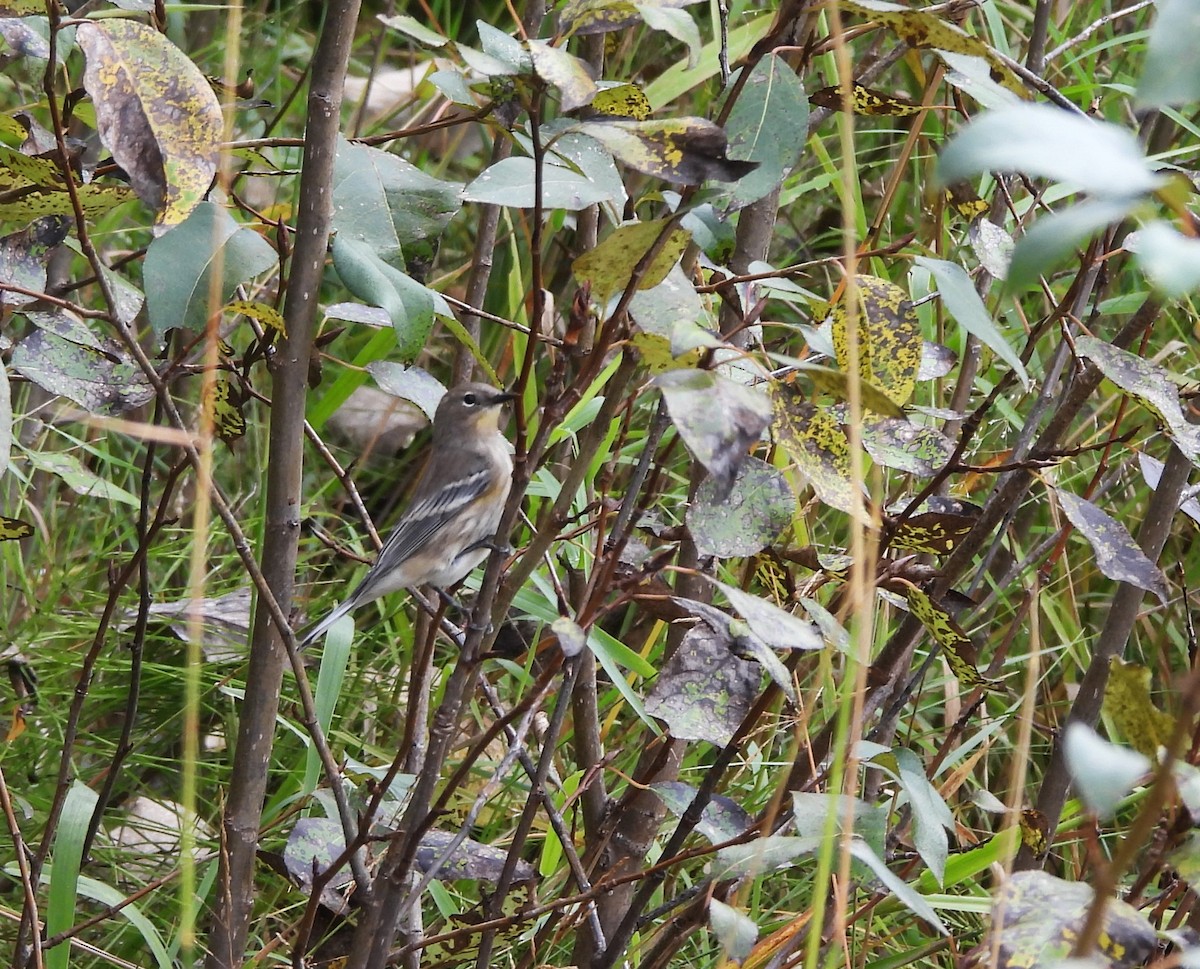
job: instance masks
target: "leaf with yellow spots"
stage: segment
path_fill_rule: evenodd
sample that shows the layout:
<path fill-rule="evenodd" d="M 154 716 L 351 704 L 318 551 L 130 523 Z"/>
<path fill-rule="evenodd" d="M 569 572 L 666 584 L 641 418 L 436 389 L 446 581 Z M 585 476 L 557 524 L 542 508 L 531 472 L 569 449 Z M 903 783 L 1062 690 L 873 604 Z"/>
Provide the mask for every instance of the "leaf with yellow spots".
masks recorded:
<path fill-rule="evenodd" d="M 596 247 L 586 252 L 574 261 L 572 268 L 577 278 L 590 283 L 595 300 L 603 308 L 614 295 L 624 291 L 632 278 L 635 268 L 666 229 L 666 218 L 642 222 L 630 223 L 618 227 Z M 662 282 L 679 259 L 692 237 L 687 230 L 674 227 L 663 245 L 638 280 L 637 289 L 644 290 L 652 288 Z"/>
<path fill-rule="evenodd" d="M 277 309 L 261 302 L 241 300 L 235 300 L 226 305 L 226 312 L 244 315 L 253 319 L 266 328 L 275 331 L 285 338 L 287 334 L 283 316 Z"/>
<path fill-rule="evenodd" d="M 630 342 L 642 363 L 652 375 L 678 369 L 691 369 L 697 366 L 705 353 L 704 348 L 695 348 L 677 357 L 672 354 L 670 340 L 658 334 L 640 332 L 633 335 Z"/>
<path fill-rule="evenodd" d="M 973 643 L 946 609 L 932 600 L 923 590 L 909 583 L 904 592 L 912 613 L 930 633 L 942 649 L 953 674 L 965 687 L 988 687 L 994 683 L 982 675 L 974 664 L 975 648 Z"/>
<path fill-rule="evenodd" d="M 990 208 L 989 203 L 979 197 L 969 184 L 960 182 L 948 187 L 945 191 L 946 200 L 958 214 L 969 221 L 987 214 Z"/>
<path fill-rule="evenodd" d="M 1039 857 L 1047 852 L 1049 847 L 1048 836 L 1048 826 L 1045 814 L 1035 809 L 1026 809 L 1021 811 L 1019 822 L 1022 843 Z"/>
<path fill-rule="evenodd" d="M 241 400 L 236 398 L 230 381 L 221 377 L 211 386 L 211 390 L 207 395 L 204 403 L 205 413 L 209 417 L 218 436 L 228 444 L 244 435 L 246 431 L 246 421 L 241 412 Z"/>
<path fill-rule="evenodd" d="M 591 100 L 590 107 L 599 115 L 610 118 L 628 119 L 636 121 L 643 121 L 649 118 L 653 107 L 639 85 L 628 83 L 598 91 Z"/>
<path fill-rule="evenodd" d="M 42 15 L 46 14 L 45 0 L 0 0 L 0 17 L 15 18 Z"/>
<path fill-rule="evenodd" d="M 30 536 L 34 533 L 33 526 L 21 520 L 0 516 L 0 541 L 7 541 L 16 540 Z"/>
<path fill-rule="evenodd" d="M 900 287 L 876 276 L 856 276 L 854 290 L 858 297 L 858 311 L 853 315 L 858 334 L 858 371 L 864 380 L 875 384 L 900 408 L 907 403 L 917 385 L 917 373 L 921 367 L 921 328 L 911 301 Z M 845 295 L 831 309 L 833 346 L 839 368 L 850 373 L 850 317 Z"/>
<path fill-rule="evenodd" d="M 63 179 L 59 167 L 50 159 L 34 157 L 7 146 L 0 145 L 0 166 L 12 173 L 25 182 L 41 187 L 46 187 L 59 189 L 63 188 Z"/>
<path fill-rule="evenodd" d="M 216 170 L 224 121 L 218 100 L 199 69 L 161 33 L 135 20 L 112 19 L 82 23 L 77 29 L 77 42 L 87 58 L 83 84 L 94 102 L 100 139 L 127 173 L 138 196 L 156 212 L 156 226 L 164 229 L 182 222 L 208 192 Z"/>
<path fill-rule="evenodd" d="M 727 138 L 724 130 L 706 119 L 695 117 L 684 117 L 672 119 L 639 121 L 587 121 L 578 129 L 600 142 L 618 159 L 631 168 L 674 184 L 699 184 L 709 179 L 730 182 L 735 181 L 756 168 L 758 163 L 732 160 L 727 157 Z"/>
<path fill-rule="evenodd" d="M 850 95 L 850 106 L 853 113 L 866 116 L 890 116 L 899 117 L 915 115 L 923 109 L 921 105 L 909 99 L 891 95 L 856 83 L 851 86 Z M 813 104 L 839 111 L 844 110 L 845 102 L 842 89 L 835 85 L 818 90 L 809 97 Z"/>
<path fill-rule="evenodd" d="M 842 371 L 814 364 L 805 364 L 800 369 L 809 379 L 815 388 L 847 403 L 850 398 L 850 381 L 848 375 Z M 879 387 L 867 380 L 859 380 L 859 391 L 864 409 L 899 418 L 903 416 L 903 410 Z"/>
<path fill-rule="evenodd" d="M 889 544 L 892 548 L 931 554 L 949 554 L 970 531 L 976 520 L 967 516 L 930 512 L 913 516 L 905 521 L 891 536 Z"/>
<path fill-rule="evenodd" d="M 24 186 L 6 191 L 0 190 L 0 221 L 27 221 L 38 218 L 56 215 L 75 215 L 71 200 L 67 191 L 39 187 L 25 182 Z M 93 182 L 77 187 L 77 195 L 84 213 L 88 217 L 99 215 L 136 198 L 134 192 L 125 186 Z"/>
<path fill-rule="evenodd" d="M 772 427 L 777 442 L 784 447 L 797 470 L 806 478 L 821 502 L 852 515 L 861 504 L 854 501 L 853 485 L 850 479 L 850 452 L 849 443 L 841 426 L 828 410 L 815 407 L 790 388 L 778 387 L 773 391 L 774 413 Z"/>
<path fill-rule="evenodd" d="M 1087 500 L 1063 489 L 1054 489 L 1066 518 L 1092 546 L 1097 567 L 1107 577 L 1154 593 L 1165 606 L 1168 600 L 1168 590 L 1165 575 L 1135 542 L 1124 525 Z"/>
<path fill-rule="evenodd" d="M 888 29 L 911 47 L 921 49 L 934 49 L 984 58 L 990 66 L 993 78 L 1021 97 L 1028 98 L 1028 92 L 1020 79 L 999 54 L 979 38 L 966 33 L 963 29 L 926 10 L 914 9 L 879 0 L 841 0 L 840 9 L 870 18 Z"/>
<path fill-rule="evenodd" d="M 1138 752 L 1152 759 L 1157 759 L 1159 747 L 1169 743 L 1174 729 L 1174 721 L 1172 717 L 1155 706 L 1150 693 L 1151 671 L 1146 667 L 1114 657 L 1110 662 L 1109 674 L 1102 705 L 1104 715 L 1111 720 L 1123 739 Z"/>

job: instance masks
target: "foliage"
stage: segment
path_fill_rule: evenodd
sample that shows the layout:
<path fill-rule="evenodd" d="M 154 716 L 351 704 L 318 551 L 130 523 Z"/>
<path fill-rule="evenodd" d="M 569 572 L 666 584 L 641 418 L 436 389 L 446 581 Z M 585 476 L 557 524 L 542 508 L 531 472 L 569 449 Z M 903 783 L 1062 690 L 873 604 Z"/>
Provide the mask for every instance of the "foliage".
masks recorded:
<path fill-rule="evenodd" d="M 1187 598 L 1200 577 L 1188 476 L 1200 461 L 1193 295 L 1200 283 L 1193 146 L 1200 81 L 1188 43 L 1200 2 L 936 5 L 567 0 L 543 16 L 541 3 L 373 5 L 84 5 L 75 21 L 42 0 L 0 3 L 0 576 L 10 690 L 0 773 L 9 915 L 0 931 L 16 966 L 316 964 L 707 965 L 1046 965 L 1072 956 L 1103 967 L 1195 962 L 1198 651 Z M 444 601 L 423 591 L 386 597 L 331 627 L 318 657 L 298 653 L 292 630 L 329 611 L 373 554 L 427 455 L 427 420 L 446 386 L 483 377 L 513 391 L 514 488 L 489 560 Z"/>

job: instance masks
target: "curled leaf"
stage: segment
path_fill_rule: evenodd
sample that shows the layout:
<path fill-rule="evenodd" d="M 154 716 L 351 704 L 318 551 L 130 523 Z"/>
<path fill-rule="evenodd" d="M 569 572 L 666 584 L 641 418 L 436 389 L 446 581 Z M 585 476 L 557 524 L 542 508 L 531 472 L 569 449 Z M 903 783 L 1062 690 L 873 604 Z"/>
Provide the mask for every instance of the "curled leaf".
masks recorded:
<path fill-rule="evenodd" d="M 99 137 L 125 171 L 139 197 L 156 212 L 156 225 L 165 228 L 182 222 L 207 193 L 216 170 L 223 127 L 221 108 L 211 87 L 190 59 L 157 30 L 132 19 L 110 19 L 79 24 L 75 38 L 86 57 L 84 85 L 95 104 Z"/>

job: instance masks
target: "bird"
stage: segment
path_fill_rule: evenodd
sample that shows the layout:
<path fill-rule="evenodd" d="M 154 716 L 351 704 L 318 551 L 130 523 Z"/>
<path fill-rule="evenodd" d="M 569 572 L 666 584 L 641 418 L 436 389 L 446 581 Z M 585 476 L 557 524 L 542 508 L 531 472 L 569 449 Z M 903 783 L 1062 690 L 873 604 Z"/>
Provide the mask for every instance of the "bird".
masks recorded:
<path fill-rule="evenodd" d="M 444 393 L 433 418 L 431 453 L 405 513 L 386 540 L 374 565 L 352 593 L 297 641 L 301 649 L 322 636 L 336 620 L 369 602 L 400 589 L 429 585 L 445 590 L 468 575 L 494 547 L 496 533 L 511 488 L 513 465 L 510 446 L 499 427 L 501 407 L 515 396 L 483 383 L 465 383 Z"/>

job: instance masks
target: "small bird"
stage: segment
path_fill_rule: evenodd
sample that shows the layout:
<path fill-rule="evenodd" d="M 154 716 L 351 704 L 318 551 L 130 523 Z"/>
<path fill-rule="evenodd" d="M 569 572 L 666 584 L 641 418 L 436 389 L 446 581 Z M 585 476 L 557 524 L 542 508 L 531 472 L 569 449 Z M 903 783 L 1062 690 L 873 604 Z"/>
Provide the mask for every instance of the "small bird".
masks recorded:
<path fill-rule="evenodd" d="M 458 582 L 488 556 L 511 488 L 513 466 L 509 444 L 498 428 L 501 406 L 515 396 L 482 383 L 469 383 L 448 390 L 439 403 L 433 420 L 430 458 L 416 486 L 409 507 L 384 544 L 375 564 L 350 596 L 300 638 L 301 648 L 319 638 L 335 621 L 364 604 L 397 590 L 425 585 L 445 588 Z"/>

